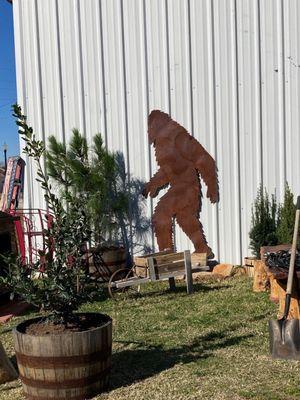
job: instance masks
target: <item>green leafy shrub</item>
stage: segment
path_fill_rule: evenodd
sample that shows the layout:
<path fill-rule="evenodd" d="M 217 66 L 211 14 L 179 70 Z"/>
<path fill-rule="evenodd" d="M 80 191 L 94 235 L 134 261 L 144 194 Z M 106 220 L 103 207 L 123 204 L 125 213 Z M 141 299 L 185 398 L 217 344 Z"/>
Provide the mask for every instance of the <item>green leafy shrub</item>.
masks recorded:
<path fill-rule="evenodd" d="M 260 185 L 258 190 L 257 195 L 252 208 L 252 222 L 251 229 L 249 233 L 250 241 L 250 248 L 255 256 L 259 258 L 260 248 L 262 246 L 268 246 L 275 245 L 279 242 L 276 234 L 277 224 L 277 214 L 278 208 L 275 196 L 271 195 L 271 201 L 265 189 Z"/>
<path fill-rule="evenodd" d="M 43 168 L 43 157 L 45 153 L 45 147 L 42 141 L 37 140 L 32 128 L 27 125 L 26 118 L 18 105 L 14 105 L 13 109 L 21 138 L 26 142 L 23 152 L 33 159 L 37 166 L 37 180 L 43 189 L 45 198 L 54 221 L 49 226 L 45 231 L 46 253 L 40 252 L 40 259 L 33 264 L 27 265 L 19 258 L 12 256 L 7 257 L 8 273 L 4 283 L 10 287 L 14 293 L 18 294 L 28 302 L 43 310 L 52 312 L 55 320 L 63 323 L 67 323 L 75 318 L 74 313 L 80 305 L 92 299 L 94 294 L 89 288 L 91 279 L 85 268 L 82 257 L 84 245 L 92 238 L 85 207 L 87 198 L 86 194 L 77 198 L 73 197 L 73 202 L 66 207 L 54 192 Z M 40 275 L 40 279 L 34 279 L 36 275 Z"/>

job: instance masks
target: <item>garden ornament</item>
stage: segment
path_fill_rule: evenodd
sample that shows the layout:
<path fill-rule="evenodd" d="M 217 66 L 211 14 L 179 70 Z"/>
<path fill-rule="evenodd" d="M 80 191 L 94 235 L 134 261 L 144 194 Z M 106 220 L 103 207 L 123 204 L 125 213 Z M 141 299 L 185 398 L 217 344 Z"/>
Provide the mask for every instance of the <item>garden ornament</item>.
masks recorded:
<path fill-rule="evenodd" d="M 159 169 L 146 185 L 143 192 L 145 197 L 149 195 L 153 198 L 157 195 L 160 189 L 170 185 L 168 190 L 159 201 L 155 209 L 152 222 L 160 251 L 167 249 L 173 249 L 172 224 L 174 217 L 182 229 L 194 244 L 195 251 L 201 253 L 207 253 L 208 257 L 213 258 L 213 253 L 207 243 L 199 217 L 201 209 L 201 199 L 202 195 L 199 174 L 207 186 L 207 196 L 213 204 L 219 201 L 217 170 L 214 160 L 197 140 L 188 133 L 186 129 L 175 121 L 167 114 L 158 110 L 153 110 L 148 117 L 148 133 L 150 143 L 154 145 L 156 159 Z"/>

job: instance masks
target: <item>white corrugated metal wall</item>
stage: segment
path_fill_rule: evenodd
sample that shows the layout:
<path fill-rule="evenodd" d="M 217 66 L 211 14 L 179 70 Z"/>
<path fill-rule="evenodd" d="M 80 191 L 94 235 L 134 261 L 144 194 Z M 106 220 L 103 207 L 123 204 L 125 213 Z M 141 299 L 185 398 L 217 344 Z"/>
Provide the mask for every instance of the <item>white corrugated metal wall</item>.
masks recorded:
<path fill-rule="evenodd" d="M 190 131 L 216 159 L 219 171 L 220 191 L 220 204 L 212 206 L 205 198 L 201 217 L 209 243 L 220 261 L 238 263 L 248 252 L 248 234 L 251 217 L 251 205 L 260 181 L 272 192 L 282 198 L 285 180 L 289 182 L 295 194 L 300 192 L 299 171 L 299 144 L 300 38 L 299 34 L 300 4 L 297 0 L 46 0 L 14 0 L 15 41 L 16 49 L 18 100 L 36 131 L 43 139 L 52 134 L 67 142 L 73 127 L 78 127 L 89 138 L 98 131 L 102 133 L 109 148 L 123 151 L 131 174 L 147 179 L 156 168 L 153 151 L 149 151 L 146 122 L 149 111 L 157 108 L 167 112 Z M 41 192 L 32 179 L 33 170 L 27 167 L 27 205 L 37 207 L 43 205 Z M 190 248 L 190 243 L 178 228 L 176 232 L 178 249 Z"/>

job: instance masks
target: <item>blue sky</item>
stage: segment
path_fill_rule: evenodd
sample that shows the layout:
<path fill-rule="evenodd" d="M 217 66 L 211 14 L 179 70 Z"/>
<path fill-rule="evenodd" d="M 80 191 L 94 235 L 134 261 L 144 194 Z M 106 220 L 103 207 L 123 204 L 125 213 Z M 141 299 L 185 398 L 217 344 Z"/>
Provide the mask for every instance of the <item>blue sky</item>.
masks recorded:
<path fill-rule="evenodd" d="M 17 97 L 16 90 L 15 65 L 13 29 L 13 16 L 12 5 L 6 1 L 0 0 L 0 161 L 3 162 L 3 151 L 2 147 L 4 142 L 6 142 L 8 146 L 7 156 L 19 155 L 19 150 L 18 135 L 16 126 L 13 118 L 11 115 L 11 105 L 16 102 Z"/>

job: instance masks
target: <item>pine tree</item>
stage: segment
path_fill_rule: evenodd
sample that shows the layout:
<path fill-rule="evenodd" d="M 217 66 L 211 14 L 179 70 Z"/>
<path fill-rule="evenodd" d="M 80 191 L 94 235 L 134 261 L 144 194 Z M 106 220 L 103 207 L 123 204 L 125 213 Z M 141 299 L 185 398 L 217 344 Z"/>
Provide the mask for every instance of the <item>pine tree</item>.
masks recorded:
<path fill-rule="evenodd" d="M 279 242 L 276 235 L 277 221 L 277 208 L 278 210 L 276 199 L 273 194 L 270 201 L 266 190 L 261 184 L 258 189 L 257 196 L 255 200 L 254 204 L 252 208 L 252 220 L 251 229 L 249 233 L 250 241 L 250 248 L 255 256 L 259 258 L 260 250 L 260 246 L 275 245 Z"/>
<path fill-rule="evenodd" d="M 288 184 L 286 181 L 284 197 L 284 201 L 283 205 L 280 205 L 278 211 L 278 224 L 277 228 L 276 233 L 278 239 L 278 243 L 283 244 L 287 244 L 292 243 L 294 224 L 295 215 L 296 209 L 294 202 L 294 196 L 290 189 Z"/>
<path fill-rule="evenodd" d="M 150 228 L 150 221 L 144 214 L 145 199 L 140 196 L 144 182 L 130 177 L 126 171 L 124 158 L 121 153 L 112 153 L 105 148 L 100 133 L 94 136 L 90 148 L 85 138 L 75 128 L 68 146 L 58 142 L 54 136 L 49 138 L 49 149 L 47 153 L 47 168 L 48 174 L 56 183 L 67 204 L 71 204 L 75 199 L 82 198 L 84 201 L 94 238 L 94 244 L 120 245 L 126 248 L 129 255 L 138 244 L 144 246 L 146 235 Z"/>

